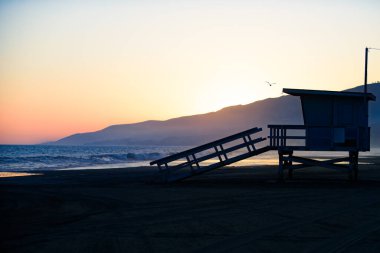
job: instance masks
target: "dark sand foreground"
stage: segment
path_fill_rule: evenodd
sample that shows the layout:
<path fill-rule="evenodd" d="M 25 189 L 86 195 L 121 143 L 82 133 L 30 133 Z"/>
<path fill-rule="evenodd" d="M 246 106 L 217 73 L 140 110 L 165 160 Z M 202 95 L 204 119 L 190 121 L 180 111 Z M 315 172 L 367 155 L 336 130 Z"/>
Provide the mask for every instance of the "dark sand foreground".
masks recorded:
<path fill-rule="evenodd" d="M 0 204 L 1 252 L 275 252 L 380 252 L 380 159 L 361 160 L 374 164 L 360 166 L 360 183 L 349 183 L 346 174 L 316 168 L 296 172 L 293 179 L 280 184 L 275 182 L 276 166 L 248 168 L 224 168 L 176 184 L 166 185 L 151 183 L 152 178 L 157 171 L 153 168 L 133 168 L 106 170 L 66 171 L 44 172 L 40 175 L 26 177 L 0 178 Z"/>

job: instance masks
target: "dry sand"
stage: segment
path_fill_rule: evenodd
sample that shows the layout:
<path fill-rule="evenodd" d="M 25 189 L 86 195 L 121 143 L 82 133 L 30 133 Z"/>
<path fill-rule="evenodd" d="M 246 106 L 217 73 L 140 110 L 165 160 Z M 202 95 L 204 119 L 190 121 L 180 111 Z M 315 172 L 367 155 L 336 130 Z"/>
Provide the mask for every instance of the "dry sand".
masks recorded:
<path fill-rule="evenodd" d="M 360 182 L 350 183 L 345 174 L 318 168 L 311 168 L 296 172 L 293 179 L 280 184 L 275 182 L 276 166 L 264 166 L 252 168 L 223 168 L 176 184 L 166 185 L 150 183 L 156 172 L 155 168 L 133 168 L 106 170 L 60 171 L 45 172 L 41 175 L 22 177 L 0 178 L 0 204 L 1 252 L 275 252 L 380 252 L 380 159 L 366 159 L 373 164 L 360 166 Z"/>

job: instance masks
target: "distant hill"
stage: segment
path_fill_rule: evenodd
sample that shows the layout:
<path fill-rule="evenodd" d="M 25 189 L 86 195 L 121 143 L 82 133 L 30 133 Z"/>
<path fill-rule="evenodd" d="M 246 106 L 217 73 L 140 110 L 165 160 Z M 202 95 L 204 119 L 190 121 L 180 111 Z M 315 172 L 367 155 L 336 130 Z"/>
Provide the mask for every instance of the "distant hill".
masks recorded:
<path fill-rule="evenodd" d="M 54 142 L 48 143 L 54 145 L 170 145 L 191 146 L 201 144 L 213 140 L 241 131 L 254 127 L 262 127 L 264 130 L 268 124 L 303 124 L 301 108 L 299 98 L 287 95 L 276 98 L 270 98 L 245 105 L 239 105 L 227 107 L 215 112 L 197 115 L 175 118 L 163 121 L 156 121 L 152 120 L 138 123 L 130 124 L 113 125 L 99 131 L 86 133 L 80 133 L 69 136 Z M 377 97 L 377 101 L 370 103 L 370 121 L 372 129 L 372 144 L 380 144 L 380 84 L 370 84 L 367 89 Z M 359 86 L 347 91 L 362 91 L 363 87 Z"/>

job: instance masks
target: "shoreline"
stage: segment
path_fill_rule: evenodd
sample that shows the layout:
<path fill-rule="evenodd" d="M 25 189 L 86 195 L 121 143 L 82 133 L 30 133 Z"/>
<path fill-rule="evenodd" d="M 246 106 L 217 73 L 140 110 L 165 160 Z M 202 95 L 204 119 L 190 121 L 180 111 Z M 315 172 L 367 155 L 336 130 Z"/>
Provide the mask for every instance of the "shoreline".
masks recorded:
<path fill-rule="evenodd" d="M 143 160 L 124 161 L 110 162 L 108 163 L 93 161 L 89 164 L 87 160 L 85 163 L 77 162 L 71 163 L 53 159 L 55 156 L 51 154 L 44 156 L 37 153 L 28 160 L 28 156 L 21 155 L 20 157 L 12 157 L 12 154 L 3 153 L 2 154 L 6 160 L 0 166 L 0 172 L 35 172 L 47 170 L 72 170 L 95 169 L 103 169 L 116 168 L 148 166 L 151 159 Z M 270 151 L 267 153 L 240 161 L 234 164 L 234 166 L 247 166 L 278 165 L 278 155 L 276 151 Z M 304 157 L 319 159 L 328 159 L 335 157 L 346 156 L 347 152 L 335 152 L 333 153 L 323 152 L 297 151 L 297 154 Z M 380 149 L 374 148 L 369 152 L 360 152 L 359 159 L 366 158 L 380 157 Z M 100 160 L 109 158 L 116 154 L 108 153 L 103 153 L 99 155 L 101 159 Z M 71 157 L 68 155 L 67 159 L 75 158 L 75 156 Z M 204 163 L 209 163 L 213 162 L 212 159 Z M 88 156 L 86 159 L 92 160 Z"/>
<path fill-rule="evenodd" d="M 8 169 L 0 169 L 0 179 L 2 174 L 6 174 L 13 173 L 17 174 L 26 173 L 30 173 L 30 174 L 49 171 L 60 171 L 93 170 L 111 170 L 115 169 L 136 168 L 144 168 L 148 167 L 157 169 L 157 167 L 149 165 L 149 161 L 141 161 L 137 162 L 120 163 L 110 164 L 105 164 L 78 166 L 63 168 L 56 168 L 22 169 L 12 170 Z M 277 166 L 278 162 L 278 158 L 275 159 L 271 158 L 264 158 L 258 159 L 255 156 L 252 160 L 248 158 L 242 162 L 238 162 L 234 164 L 226 166 L 224 167 L 250 167 L 273 166 Z M 374 155 L 369 155 L 367 156 L 359 156 L 359 165 L 367 165 L 376 164 L 377 158 L 380 158 L 380 156 Z M 305 158 L 312 158 L 321 160 L 330 159 L 335 157 L 337 158 L 340 156 L 314 156 L 306 155 Z M 209 161 L 205 164 L 212 163 L 212 161 Z"/>

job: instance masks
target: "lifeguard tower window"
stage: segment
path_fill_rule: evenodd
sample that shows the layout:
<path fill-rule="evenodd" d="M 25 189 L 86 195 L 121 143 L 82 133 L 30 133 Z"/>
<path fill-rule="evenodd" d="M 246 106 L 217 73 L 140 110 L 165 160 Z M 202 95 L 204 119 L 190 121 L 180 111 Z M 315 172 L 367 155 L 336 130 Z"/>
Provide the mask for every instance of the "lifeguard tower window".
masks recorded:
<path fill-rule="evenodd" d="M 301 97 L 302 107 L 303 111 L 304 123 L 307 124 L 318 126 L 327 126 L 332 125 L 333 113 L 333 102 L 332 100 L 328 100 L 323 102 L 321 98 L 317 96 L 310 96 L 306 97 Z"/>
<path fill-rule="evenodd" d="M 335 109 L 336 118 L 337 122 L 335 123 L 338 125 L 354 125 L 354 122 L 358 119 L 359 115 L 356 115 L 358 111 L 354 109 L 357 108 L 361 106 L 362 105 L 361 101 L 354 101 L 356 100 L 351 101 L 346 99 L 341 99 L 341 101 L 340 102 L 336 104 L 336 111 Z"/>

